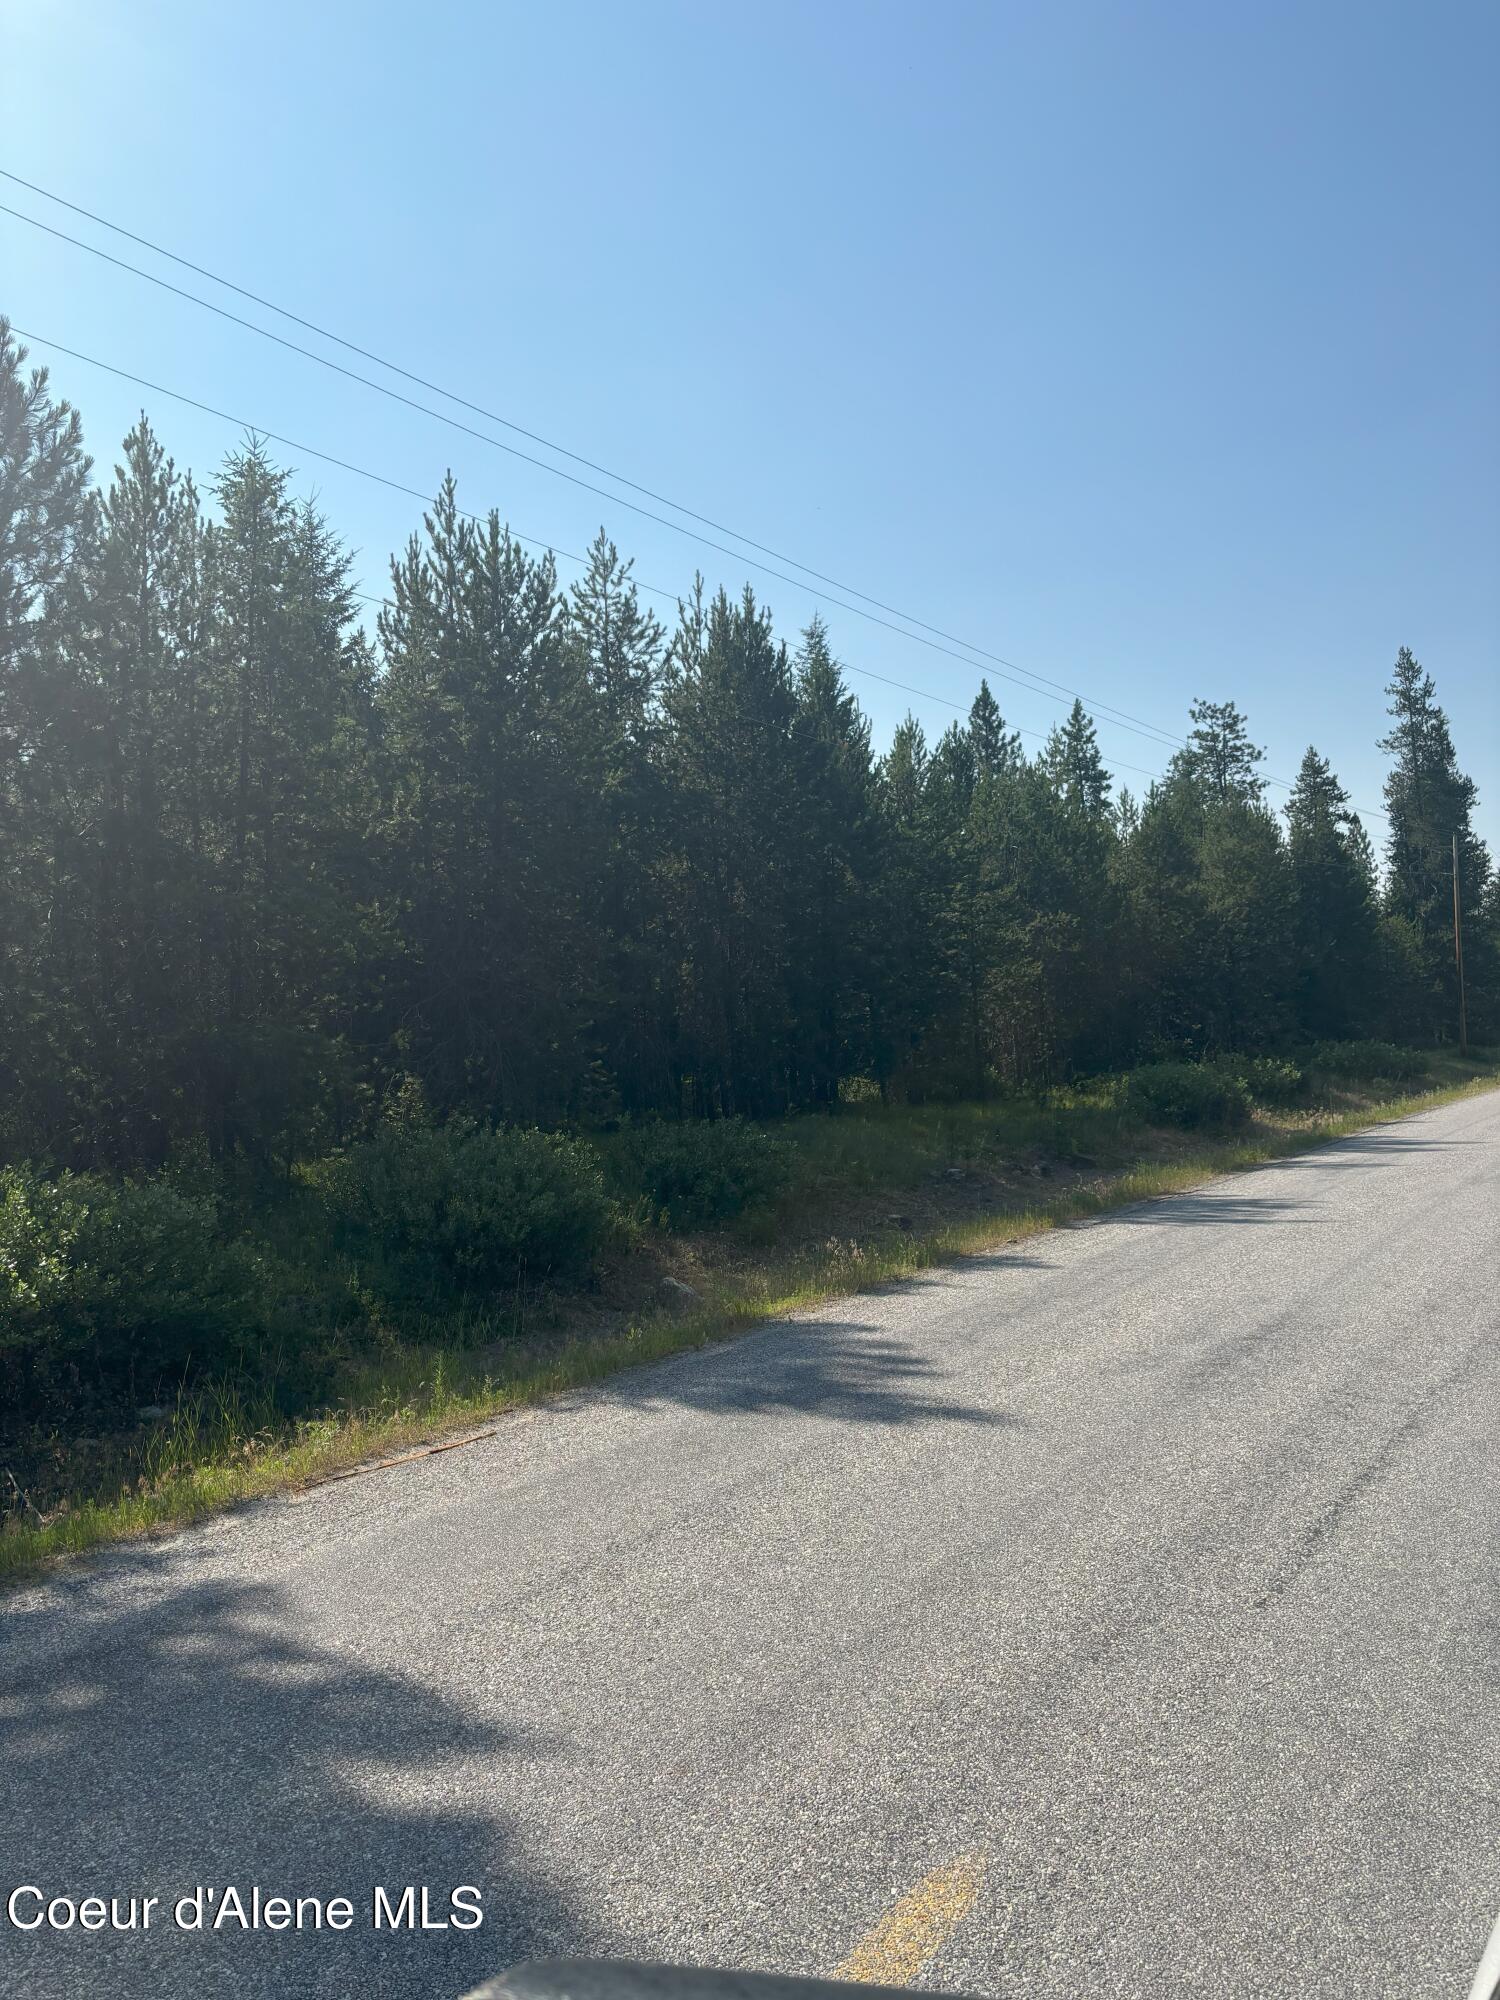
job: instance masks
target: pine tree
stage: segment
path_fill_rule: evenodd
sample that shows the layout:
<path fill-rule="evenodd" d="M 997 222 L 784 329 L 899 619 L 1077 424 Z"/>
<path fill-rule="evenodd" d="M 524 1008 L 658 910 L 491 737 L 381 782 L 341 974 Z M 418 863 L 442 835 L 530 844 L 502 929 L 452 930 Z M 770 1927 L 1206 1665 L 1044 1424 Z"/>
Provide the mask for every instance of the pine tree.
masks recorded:
<path fill-rule="evenodd" d="M 1380 886 L 1369 839 L 1325 759 L 1308 750 L 1282 820 L 1265 807 L 1260 752 L 1233 702 L 1192 704 L 1189 741 L 1145 798 L 1117 797 L 1080 701 L 1029 763 L 987 683 L 932 748 L 909 716 L 880 759 L 820 617 L 791 658 L 763 606 L 693 582 L 669 642 L 603 531 L 569 592 L 491 516 L 462 510 L 451 477 L 393 568 L 375 640 L 356 627 L 348 557 L 329 525 L 254 437 L 229 457 L 204 504 L 142 419 L 105 490 L 92 490 L 79 424 L 0 326 L 0 1157 L 135 1170 L 165 1162 L 186 1142 L 278 1170 L 362 1130 L 383 1099 L 419 1091 L 435 1113 L 558 1125 L 653 1113 L 766 1115 L 838 1103 L 850 1079 L 872 1077 L 892 1095 L 979 1094 L 1160 1054 L 1274 1046 L 1284 1035 L 1451 1036 L 1455 1026 L 1451 868 L 1456 835 L 1472 1037 L 1500 1034 L 1500 890 L 1432 680 L 1403 648 L 1391 684 L 1388 869 Z"/>
<path fill-rule="evenodd" d="M 638 588 L 632 579 L 633 561 L 623 560 L 602 526 L 589 548 L 586 572 L 570 589 L 567 611 L 571 632 L 583 649 L 590 684 L 597 694 L 607 722 L 611 758 L 623 766 L 645 742 L 654 703 L 665 638 L 660 622 L 640 604 Z"/>
<path fill-rule="evenodd" d="M 64 579 L 89 512 L 88 485 L 90 462 L 83 449 L 81 419 L 69 403 L 52 398 L 46 368 L 24 373 L 28 352 L 14 337 L 8 320 L 0 315 L 0 657 L 13 671 L 31 619 Z"/>
<path fill-rule="evenodd" d="M 1245 720 L 1233 702 L 1213 703 L 1198 699 L 1190 707 L 1191 728 L 1186 748 L 1173 756 L 1170 775 L 1197 792 L 1207 804 L 1253 803 L 1262 797 L 1265 787 L 1256 770 L 1265 753 L 1250 743 Z"/>
<path fill-rule="evenodd" d="M 1075 698 L 1066 722 L 1050 731 L 1043 755 L 1044 769 L 1058 796 L 1091 819 L 1103 818 L 1109 811 L 1111 780 L 1099 751 L 1094 723 L 1084 710 L 1081 701 Z"/>
<path fill-rule="evenodd" d="M 616 1106 L 638 1111 L 660 1103 L 671 1084 L 661 999 L 662 843 L 668 805 L 660 781 L 658 690 L 665 636 L 659 621 L 641 606 L 631 569 L 602 528 L 589 549 L 588 568 L 568 593 L 568 640 L 581 654 L 586 692 L 577 751 L 586 798 L 574 840 L 589 847 L 583 920 L 595 947 L 593 1032 L 597 1069 L 587 1094 L 591 1116 L 603 1116 Z"/>
<path fill-rule="evenodd" d="M 1115 868 L 1128 909 L 1127 951 L 1119 972 L 1134 1005 L 1131 1040 L 1137 1049 L 1165 1054 L 1202 1047 L 1205 1037 L 1200 970 L 1206 921 L 1199 870 L 1202 817 L 1187 786 L 1171 779 L 1152 784 L 1139 804 L 1123 815 L 1124 833 Z"/>
<path fill-rule="evenodd" d="M 1002 771 L 1015 769 L 1022 759 L 1019 735 L 1006 729 L 1000 710 L 986 680 L 981 679 L 979 691 L 970 709 L 968 735 L 978 778 L 992 778 Z"/>
<path fill-rule="evenodd" d="M 952 990 L 947 963 L 940 950 L 946 864 L 930 810 L 931 757 L 921 725 L 909 714 L 897 727 L 876 772 L 876 802 L 883 866 L 874 894 L 876 954 L 872 1012 L 872 1065 L 884 1092 L 907 1070 L 931 1021 L 947 1004 Z"/>
<path fill-rule="evenodd" d="M 1118 854 L 1128 794 L 1117 811 L 1111 803 L 1111 780 L 1099 751 L 1094 723 L 1076 699 L 1065 723 L 1051 732 L 1038 766 L 1048 792 L 1037 813 L 1046 830 L 1047 878 L 1056 912 L 1050 949 L 1051 1014 L 1056 1024 L 1055 1059 L 1069 1065 L 1097 1066 L 1127 1053 L 1129 997 L 1118 974 L 1124 945 L 1123 902 L 1118 880 Z"/>
<path fill-rule="evenodd" d="M 94 1113 L 98 1142 L 115 1158 L 158 1165 L 185 1128 L 180 1090 L 193 1076 L 192 1033 L 195 976 L 202 971 L 193 936 L 203 917 L 207 888 L 176 798 L 195 775 L 189 708 L 204 645 L 199 511 L 196 493 L 178 474 L 143 418 L 124 441 L 124 457 L 102 505 L 101 555 L 93 613 L 94 713 L 98 722 L 101 790 L 93 836 L 97 854 L 92 1028 L 101 1096 Z"/>
<path fill-rule="evenodd" d="M 305 1148 L 323 1128 L 321 1104 L 336 1091 L 342 1057 L 328 1023 L 333 989 L 358 954 L 359 915 L 350 880 L 361 841 L 341 808 L 361 766 L 358 718 L 367 703 L 368 655 L 349 631 L 353 611 L 348 556 L 315 508 L 292 499 L 289 473 L 273 463 L 260 440 L 253 438 L 229 456 L 213 490 L 221 513 L 207 551 L 207 586 L 214 602 L 209 637 L 206 762 L 212 785 L 211 815 L 205 836 L 215 880 L 207 942 L 212 984 L 206 1012 L 213 1025 L 202 1048 L 212 1145 L 264 1163 Z"/>
<path fill-rule="evenodd" d="M 1487 849 L 1472 828 L 1471 817 L 1478 789 L 1459 769 L 1447 719 L 1435 698 L 1435 684 L 1408 648 L 1401 647 L 1387 688 L 1394 727 L 1378 746 L 1396 759 L 1384 785 L 1389 820 L 1385 906 L 1389 916 L 1408 928 L 1426 993 L 1422 1024 L 1427 1032 L 1444 1038 L 1457 1031 L 1457 987 L 1453 927 L 1453 842 L 1457 840 L 1459 893 L 1466 922 L 1473 926 L 1483 903 L 1492 867 Z M 1484 982 L 1488 970 L 1476 963 L 1476 971 Z"/>
<path fill-rule="evenodd" d="M 795 664 L 792 734 L 801 820 L 797 836 L 798 875 L 790 940 L 790 1003 L 797 1032 L 796 1095 L 799 1102 L 836 1103 L 840 1078 L 865 1072 L 872 1062 L 875 964 L 875 895 L 883 860 L 871 757 L 870 726 L 844 682 L 823 621 L 816 613 L 804 632 Z"/>
<path fill-rule="evenodd" d="M 928 1069 L 946 1092 L 985 1096 L 988 1084 L 983 1017 L 983 997 L 996 938 L 984 891 L 984 858 L 975 835 L 976 801 L 992 790 L 1004 740 L 1003 725 L 993 703 L 980 700 L 973 705 L 978 724 L 952 724 L 938 741 L 927 773 L 924 808 L 931 858 L 939 886 L 937 947 L 951 1010 L 940 1008 L 926 1035 Z"/>
<path fill-rule="evenodd" d="M 1292 883 L 1285 844 L 1276 817 L 1257 800 L 1237 799 L 1206 816 L 1199 856 L 1199 886 L 1205 920 L 1197 962 L 1198 1014 L 1204 1029 L 1203 1046 L 1210 1051 L 1276 1046 L 1290 1025 L 1289 995 L 1292 969 Z"/>
<path fill-rule="evenodd" d="M 1379 941 L 1374 874 L 1368 841 L 1327 761 L 1309 746 L 1286 807 L 1294 904 L 1296 976 L 1295 1006 L 1299 1027 L 1319 1038 L 1366 1032 L 1378 1019 L 1370 1012 L 1375 993 Z"/>
<path fill-rule="evenodd" d="M 78 655 L 89 617 L 87 577 L 96 562 L 97 507 L 87 485 L 89 470 L 78 413 L 52 396 L 45 369 L 25 373 L 26 354 L 0 316 L 0 858 L 0 1147 L 67 1155 L 87 1124 L 93 1079 L 78 981 L 88 944 L 80 815 L 94 789 L 94 760 Z"/>
<path fill-rule="evenodd" d="M 667 730 L 662 759 L 673 797 L 670 857 L 665 865 L 670 960 L 675 971 L 676 1071 L 681 1106 L 698 1114 L 768 1115 L 788 1108 L 795 1090 L 794 1029 L 788 995 L 788 951 L 799 876 L 798 833 L 802 823 L 793 742 L 795 698 L 789 657 L 748 587 L 736 603 L 722 591 L 705 607 L 700 595 L 685 606 L 662 685 Z"/>
<path fill-rule="evenodd" d="M 379 626 L 387 667 L 377 700 L 389 763 L 390 931 L 396 951 L 389 978 L 388 1032 L 399 1039 L 398 1061 L 418 1074 L 436 1111 L 462 1109 L 520 1122 L 577 1115 L 585 1106 L 599 1005 L 597 937 L 589 922 L 597 849 L 588 835 L 599 814 L 602 691 L 585 648 L 571 641 L 551 557 L 532 561 L 494 514 L 476 524 L 462 513 L 450 475 L 425 521 L 425 542 L 414 538 L 392 572 L 392 601 Z"/>

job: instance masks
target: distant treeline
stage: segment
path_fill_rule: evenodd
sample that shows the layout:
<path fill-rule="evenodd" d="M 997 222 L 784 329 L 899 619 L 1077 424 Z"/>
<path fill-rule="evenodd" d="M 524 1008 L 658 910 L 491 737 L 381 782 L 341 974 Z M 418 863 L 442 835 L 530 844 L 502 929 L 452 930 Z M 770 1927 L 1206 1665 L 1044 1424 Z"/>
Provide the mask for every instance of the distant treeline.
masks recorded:
<path fill-rule="evenodd" d="M 1326 760 L 1310 748 L 1281 814 L 1267 805 L 1257 749 L 1232 701 L 1195 703 L 1187 745 L 1141 798 L 1115 794 L 1081 705 L 1029 759 L 983 683 L 967 718 L 931 743 L 909 718 L 880 757 L 817 619 L 790 650 L 753 597 L 690 592 L 670 633 L 640 603 L 629 569 L 601 531 L 583 577 L 566 589 L 491 516 L 476 523 L 446 481 L 424 528 L 395 559 L 375 641 L 358 626 L 349 553 L 255 440 L 228 456 L 205 504 L 141 422 L 107 491 L 92 486 L 78 421 L 0 328 L 0 1158 L 148 1168 L 192 1142 L 269 1166 L 325 1151 L 370 1128 L 389 1096 L 417 1078 L 430 1107 L 507 1123 L 594 1124 L 625 1114 L 764 1115 L 835 1102 L 856 1078 L 889 1093 L 975 1095 L 1156 1055 L 1274 1047 L 1300 1038 L 1368 1035 L 1431 1043 L 1456 1034 L 1451 838 L 1458 835 L 1472 1036 L 1500 1034 L 1500 897 L 1432 681 L 1404 648 L 1391 678 L 1384 869 Z"/>

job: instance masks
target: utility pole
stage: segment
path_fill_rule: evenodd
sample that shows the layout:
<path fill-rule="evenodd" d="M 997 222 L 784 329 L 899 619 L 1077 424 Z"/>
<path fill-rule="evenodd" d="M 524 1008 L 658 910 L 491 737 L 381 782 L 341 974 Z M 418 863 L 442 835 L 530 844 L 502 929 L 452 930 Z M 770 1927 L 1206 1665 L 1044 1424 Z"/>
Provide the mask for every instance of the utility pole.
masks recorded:
<path fill-rule="evenodd" d="M 1458 842 L 1456 830 L 1452 837 L 1452 869 L 1455 942 L 1455 957 L 1458 987 L 1459 1053 L 1467 1053 L 1466 1003 L 1461 926 L 1461 903 Z"/>

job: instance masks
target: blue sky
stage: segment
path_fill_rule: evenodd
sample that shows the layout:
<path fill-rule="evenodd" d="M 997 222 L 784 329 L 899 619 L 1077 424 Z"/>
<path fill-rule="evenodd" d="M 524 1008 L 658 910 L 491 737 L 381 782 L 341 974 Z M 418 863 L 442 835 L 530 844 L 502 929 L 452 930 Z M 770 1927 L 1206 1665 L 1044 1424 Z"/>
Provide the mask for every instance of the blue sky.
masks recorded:
<path fill-rule="evenodd" d="M 181 0 L 7 0 L 0 82 L 0 163 L 578 451 L 1015 663 L 1176 735 L 1193 696 L 1237 699 L 1282 778 L 1315 741 L 1363 806 L 1380 804 L 1383 684 L 1398 644 L 1409 643 L 1436 677 L 1492 846 L 1500 847 L 1500 127 L 1493 110 L 1500 13 L 1492 4 L 1108 5 L 666 4 L 190 5 Z M 469 506 L 497 505 L 522 533 L 578 551 L 602 521 L 652 585 L 750 580 L 793 634 L 817 599 L 377 396 L 0 214 L 0 305 L 19 325 L 428 492 L 450 464 Z M 1007 719 L 1040 734 L 1062 711 L 1046 694 L 825 606 L 844 661 L 930 692 L 920 700 L 852 674 L 881 742 L 909 705 L 935 737 L 988 671 Z M 35 347 L 79 407 L 102 468 L 143 403 L 177 460 L 206 476 L 235 434 L 223 424 Z M 420 516 L 417 503 L 289 451 L 360 558 L 367 590 Z M 237 302 L 9 183 L 0 199 L 230 305 Z M 1133 788 L 1171 749 L 1102 721 L 1102 747 Z"/>

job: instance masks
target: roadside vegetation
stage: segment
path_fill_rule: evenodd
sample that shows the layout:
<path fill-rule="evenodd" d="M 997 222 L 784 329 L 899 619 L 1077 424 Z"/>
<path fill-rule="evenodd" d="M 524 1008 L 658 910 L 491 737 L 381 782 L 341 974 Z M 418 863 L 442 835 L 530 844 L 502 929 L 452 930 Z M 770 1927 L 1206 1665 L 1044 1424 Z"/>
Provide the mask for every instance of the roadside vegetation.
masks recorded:
<path fill-rule="evenodd" d="M 271 1203 L 244 1204 L 202 1164 L 138 1181 L 0 1172 L 0 1361 L 17 1393 L 1 1438 L 0 1577 L 22 1577 L 50 1558 L 174 1524 L 465 1431 L 527 1401 L 754 1325 L 778 1313 L 917 1273 L 947 1260 L 1285 1153 L 1490 1083 L 1500 1074 L 1500 1052 L 1423 1052 L 1370 1042 L 1316 1047 L 1273 1058 L 1161 1063 L 989 1102 L 890 1107 L 868 1099 L 764 1128 L 741 1121 L 626 1127 L 587 1140 L 434 1121 L 411 1089 L 372 1139 L 298 1170 Z"/>
<path fill-rule="evenodd" d="M 0 321 L 0 1567 L 177 1519 L 837 1291 L 1341 1129 L 1340 1122 L 1489 1073 L 1450 1054 L 1455 1040 L 1500 1041 L 1500 887 L 1433 678 L 1403 645 L 1387 680 L 1381 849 L 1320 751 L 1275 779 L 1233 699 L 1195 699 L 1137 797 L 1119 786 L 1081 699 L 1031 751 L 985 682 L 934 742 L 910 714 L 878 745 L 819 617 L 789 643 L 755 595 L 690 581 L 670 626 L 659 621 L 602 529 L 570 582 L 445 482 L 384 578 L 368 575 L 261 438 L 246 438 L 200 492 L 142 417 L 96 482 L 79 419 Z"/>

